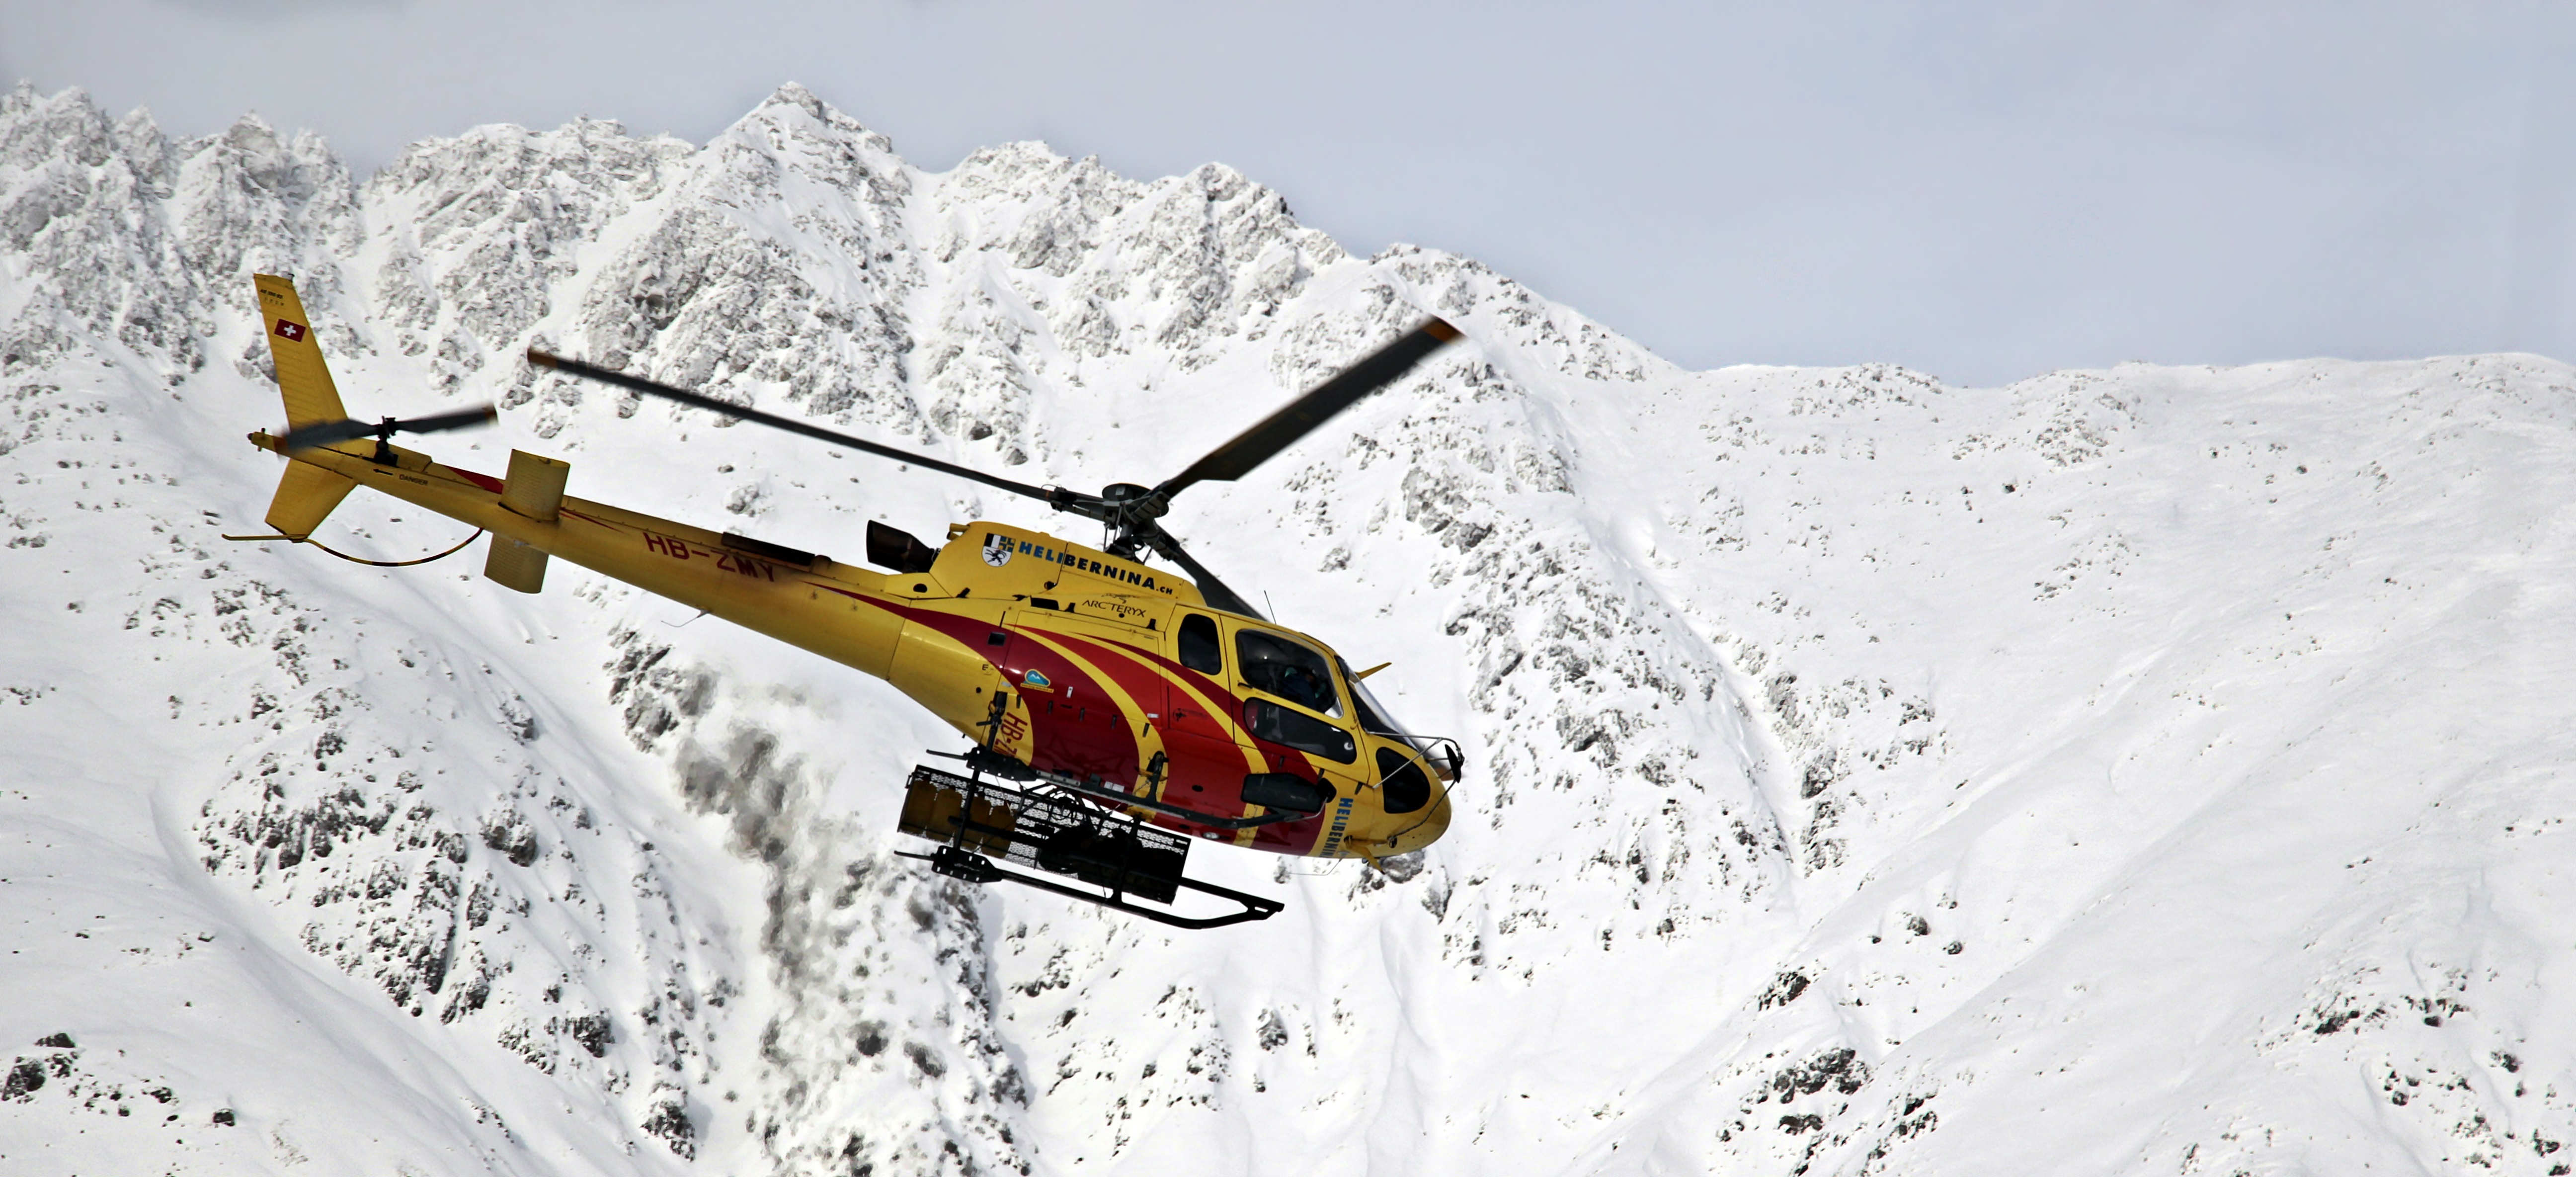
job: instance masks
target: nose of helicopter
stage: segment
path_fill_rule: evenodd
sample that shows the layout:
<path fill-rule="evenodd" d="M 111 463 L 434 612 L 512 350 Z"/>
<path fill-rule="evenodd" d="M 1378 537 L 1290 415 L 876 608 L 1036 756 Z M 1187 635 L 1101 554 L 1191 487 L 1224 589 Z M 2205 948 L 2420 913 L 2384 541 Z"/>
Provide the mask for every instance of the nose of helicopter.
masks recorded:
<path fill-rule="evenodd" d="M 1409 853 L 1420 850 L 1434 843 L 1445 833 L 1452 819 L 1452 810 L 1448 792 L 1442 789 L 1418 821 L 1385 839 L 1377 851 L 1382 856 Z"/>

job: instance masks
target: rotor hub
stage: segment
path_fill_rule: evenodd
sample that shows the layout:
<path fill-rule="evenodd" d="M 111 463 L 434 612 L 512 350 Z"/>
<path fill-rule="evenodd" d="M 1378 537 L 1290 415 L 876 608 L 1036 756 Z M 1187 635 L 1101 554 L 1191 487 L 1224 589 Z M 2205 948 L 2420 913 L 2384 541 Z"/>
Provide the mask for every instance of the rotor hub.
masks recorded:
<path fill-rule="evenodd" d="M 1155 492 L 1153 488 L 1131 483 L 1115 483 L 1104 487 L 1101 493 L 1102 500 L 1113 507 L 1124 520 L 1150 520 L 1164 515 L 1168 509 L 1168 500 Z"/>

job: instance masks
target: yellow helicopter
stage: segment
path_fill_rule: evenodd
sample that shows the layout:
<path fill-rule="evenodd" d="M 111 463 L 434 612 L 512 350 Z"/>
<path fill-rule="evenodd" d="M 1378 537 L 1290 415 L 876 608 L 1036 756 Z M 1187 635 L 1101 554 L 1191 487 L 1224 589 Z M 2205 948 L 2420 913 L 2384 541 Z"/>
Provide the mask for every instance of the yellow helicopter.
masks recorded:
<path fill-rule="evenodd" d="M 1105 551 L 991 521 L 952 524 L 940 547 L 871 521 L 864 557 L 881 572 L 731 532 L 719 533 L 567 495 L 568 463 L 514 449 L 502 478 L 453 468 L 389 439 L 492 422 L 493 408 L 366 424 L 347 416 L 292 282 L 258 274 L 254 283 L 288 418 L 284 434 L 250 433 L 251 443 L 290 459 L 265 518 L 277 535 L 225 538 L 305 542 L 348 493 L 362 485 L 492 533 L 484 575 L 517 592 L 540 592 L 550 559 L 560 558 L 878 676 L 975 741 L 956 771 L 915 767 L 898 829 L 938 844 L 925 858 L 938 873 L 977 883 L 1011 881 L 1188 928 L 1267 918 L 1280 903 L 1185 876 L 1186 852 L 1200 838 L 1286 855 L 1377 859 L 1426 847 L 1445 831 L 1463 758 L 1454 741 L 1409 734 L 1362 680 L 1324 642 L 1271 623 L 1188 554 L 1158 522 L 1174 495 L 1201 481 L 1233 481 L 1458 336 L 1445 321 L 1428 319 L 1157 486 L 1114 483 L 1097 495 L 1018 482 L 532 349 L 530 360 L 548 368 L 974 480 L 1104 524 L 1112 536 Z M 1184 888 L 1236 905 L 1219 916 L 1189 916 L 1170 909 Z M 1143 563 L 1148 550 L 1178 566 L 1187 578 Z"/>

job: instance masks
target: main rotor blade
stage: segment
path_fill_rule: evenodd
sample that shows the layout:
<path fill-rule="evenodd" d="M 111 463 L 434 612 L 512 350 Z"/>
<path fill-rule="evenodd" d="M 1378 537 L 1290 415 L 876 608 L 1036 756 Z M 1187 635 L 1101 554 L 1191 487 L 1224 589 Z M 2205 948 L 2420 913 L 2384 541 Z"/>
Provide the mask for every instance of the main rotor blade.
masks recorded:
<path fill-rule="evenodd" d="M 287 452 L 330 445 L 340 442 L 395 433 L 431 433 L 491 423 L 497 419 L 496 407 L 488 403 L 471 409 L 402 420 L 387 418 L 373 424 L 349 419 L 312 425 L 286 434 L 280 445 Z"/>
<path fill-rule="evenodd" d="M 1262 620 L 1268 619 L 1186 552 L 1168 532 L 1149 521 L 1137 533 L 1158 553 L 1171 560 L 1191 576 L 1207 604 L 1218 609 Z"/>
<path fill-rule="evenodd" d="M 1057 505 L 1083 496 L 1010 480 L 819 427 L 809 423 L 727 403 L 715 398 L 530 348 L 527 354 L 532 363 L 573 375 L 591 379 L 744 420 L 756 422 L 861 451 L 961 477 Z"/>
<path fill-rule="evenodd" d="M 1397 380 L 1435 350 L 1459 336 L 1457 329 L 1435 316 L 1297 398 L 1265 420 L 1243 432 L 1156 488 L 1155 495 L 1164 500 L 1199 481 L 1232 481 L 1242 476 L 1364 397 Z"/>

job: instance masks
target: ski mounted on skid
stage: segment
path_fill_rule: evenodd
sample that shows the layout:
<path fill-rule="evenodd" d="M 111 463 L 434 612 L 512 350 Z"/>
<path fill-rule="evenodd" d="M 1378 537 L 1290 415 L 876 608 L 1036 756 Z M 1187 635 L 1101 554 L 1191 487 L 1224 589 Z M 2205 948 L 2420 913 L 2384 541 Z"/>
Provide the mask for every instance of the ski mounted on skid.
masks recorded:
<path fill-rule="evenodd" d="M 1054 795 L 982 779 L 988 759 L 969 755 L 970 777 L 918 765 L 909 778 L 899 831 L 944 844 L 928 855 L 897 851 L 900 856 L 929 862 L 936 873 L 972 883 L 1013 882 L 1186 929 L 1201 929 L 1265 919 L 1283 908 L 1281 903 L 1184 876 L 1190 837 L 1092 806 L 1073 796 Z M 1217 917 L 1188 917 L 1131 902 L 1130 897 L 1168 906 L 1184 888 L 1236 903 L 1240 909 Z M 995 859 L 1074 879 L 1106 894 L 1003 868 Z M 1134 803 L 1135 798 L 1048 781 L 1058 789 Z"/>

